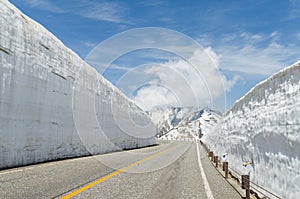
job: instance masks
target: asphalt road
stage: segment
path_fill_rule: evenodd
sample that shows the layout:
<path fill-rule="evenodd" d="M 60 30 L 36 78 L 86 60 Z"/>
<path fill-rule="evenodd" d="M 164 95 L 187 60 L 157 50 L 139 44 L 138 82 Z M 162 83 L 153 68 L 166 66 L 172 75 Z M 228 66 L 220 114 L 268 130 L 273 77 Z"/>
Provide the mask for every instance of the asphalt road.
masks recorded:
<path fill-rule="evenodd" d="M 187 198 L 228 198 L 232 199 L 241 197 L 225 180 L 215 169 L 209 161 L 202 148 L 199 144 L 189 142 L 169 141 L 160 141 L 159 145 L 140 149 L 111 153 L 102 155 L 65 160 L 35 165 L 0 171 L 0 198 L 91 198 Z"/>

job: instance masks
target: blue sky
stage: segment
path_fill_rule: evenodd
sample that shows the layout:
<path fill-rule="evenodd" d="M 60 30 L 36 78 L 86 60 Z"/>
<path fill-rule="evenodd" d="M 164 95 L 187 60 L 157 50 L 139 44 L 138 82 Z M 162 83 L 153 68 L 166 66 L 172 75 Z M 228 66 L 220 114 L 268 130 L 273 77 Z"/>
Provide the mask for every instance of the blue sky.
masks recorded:
<path fill-rule="evenodd" d="M 85 59 L 96 45 L 118 33 L 135 28 L 152 27 L 160 27 L 178 31 L 190 37 L 199 43 L 216 57 L 218 68 L 230 86 L 226 89 L 227 101 L 226 107 L 228 108 L 233 105 L 234 101 L 243 96 L 249 89 L 262 80 L 286 66 L 290 65 L 300 58 L 300 0 L 293 0 L 229 1 L 203 1 L 199 0 L 191 1 L 183 1 L 172 0 L 168 1 L 156 0 L 140 1 L 62 0 L 9 0 L 13 4 L 26 14 L 40 23 L 60 39 L 63 43 Z M 119 66 L 104 73 L 105 77 L 115 84 L 126 73 L 121 68 L 125 65 L 131 69 L 138 65 L 151 63 L 165 66 L 174 63 L 174 59 L 168 53 L 156 50 L 146 50 L 142 52 L 134 52 L 115 61 L 114 65 Z M 131 95 L 124 87 L 120 89 L 130 96 Z"/>

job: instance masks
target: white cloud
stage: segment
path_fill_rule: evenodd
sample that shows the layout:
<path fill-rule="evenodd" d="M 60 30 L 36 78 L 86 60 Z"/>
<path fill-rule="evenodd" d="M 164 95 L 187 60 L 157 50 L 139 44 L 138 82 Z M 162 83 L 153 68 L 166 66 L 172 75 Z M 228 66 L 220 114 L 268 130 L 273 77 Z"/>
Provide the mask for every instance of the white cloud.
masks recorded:
<path fill-rule="evenodd" d="M 132 98 L 143 109 L 147 110 L 157 106 L 197 106 L 202 107 L 207 106 L 216 108 L 223 111 L 226 105 L 225 92 L 230 90 L 239 78 L 233 76 L 230 81 L 224 74 L 220 73 L 218 65 L 221 57 L 210 47 L 203 48 L 192 39 L 178 32 L 161 28 L 142 28 L 124 32 L 114 37 L 112 37 L 98 45 L 89 55 L 86 60 L 90 63 L 101 73 L 105 73 L 110 80 L 128 96 Z M 137 52 L 141 50 L 146 53 L 140 53 L 131 55 L 131 52 Z M 149 51 L 149 49 L 155 49 L 160 51 Z M 109 71 L 110 67 L 117 70 Z M 124 56 L 129 56 L 129 59 L 125 59 Z M 116 60 L 120 60 L 114 63 L 110 64 Z M 122 66 L 124 67 L 116 67 L 116 65 Z M 167 53 L 160 53 L 164 51 Z"/>
<path fill-rule="evenodd" d="M 270 35 L 270 37 L 273 42 L 278 41 L 280 40 L 281 34 L 281 33 L 277 31 L 273 31 Z"/>
<path fill-rule="evenodd" d="M 299 4 L 300 2 L 299 0 L 290 0 L 291 4 L 294 5 Z"/>
<path fill-rule="evenodd" d="M 123 19 L 123 15 L 125 10 L 125 6 L 120 4 L 121 3 L 106 1 L 108 2 L 101 2 L 85 1 L 85 2 L 81 8 L 77 10 L 77 14 L 78 14 L 83 17 L 101 21 L 105 21 L 117 23 L 128 23 Z"/>
<path fill-rule="evenodd" d="M 270 38 L 271 38 L 275 37 L 279 35 L 279 32 L 278 31 L 274 31 L 270 34 Z"/>
<path fill-rule="evenodd" d="M 300 58 L 300 48 L 297 46 L 288 45 L 288 46 L 278 44 L 276 41 L 272 41 L 265 47 L 259 47 L 255 45 L 251 44 L 245 44 L 234 46 L 227 46 L 219 47 L 218 51 L 222 53 L 222 57 L 220 65 L 222 69 L 230 71 L 245 73 L 255 75 L 269 76 Z"/>
<path fill-rule="evenodd" d="M 163 4 L 163 1 L 161 0 L 147 0 L 139 2 L 141 5 L 146 6 L 152 6 L 150 7 L 155 6 L 159 6 Z"/>
<path fill-rule="evenodd" d="M 128 66 L 122 66 L 114 64 L 110 64 L 112 65 L 108 68 L 111 70 L 111 69 L 116 70 L 131 71 L 132 69 L 132 67 Z"/>
<path fill-rule="evenodd" d="M 284 19 L 287 20 L 291 20 L 296 19 L 300 17 L 300 1 L 298 0 L 290 0 L 291 6 L 292 4 L 292 10 L 291 8 L 289 15 Z"/>
<path fill-rule="evenodd" d="M 105 21 L 115 23 L 123 23 L 132 24 L 125 20 L 125 16 L 126 6 L 122 4 L 117 2 L 105 1 L 99 1 L 79 0 L 75 1 L 70 4 L 69 3 L 65 4 L 61 3 L 64 1 L 54 3 L 48 0 L 29 0 L 25 2 L 30 6 L 39 9 L 48 11 L 54 13 L 71 13 L 75 15 L 78 15 L 85 18 L 93 19 L 99 21 Z"/>
<path fill-rule="evenodd" d="M 137 105 L 141 107 L 145 110 L 150 110 L 157 106 L 164 107 L 168 107 L 171 105 L 176 105 L 180 104 L 179 100 L 176 96 L 176 95 L 166 88 L 158 85 L 150 85 L 152 86 L 142 88 L 138 91 L 137 96 L 133 99 Z"/>
<path fill-rule="evenodd" d="M 226 90 L 230 90 L 233 85 L 235 84 L 238 79 L 237 77 L 229 81 L 224 75 L 220 73 L 215 65 L 219 61 L 219 57 L 211 48 L 207 48 L 203 51 L 195 51 L 193 55 L 187 61 L 180 59 L 181 60 L 170 61 L 150 66 L 145 71 L 146 75 L 152 76 L 153 78 L 148 85 L 142 87 L 136 86 L 139 89 L 133 99 L 139 106 L 146 110 L 150 110 L 157 106 L 197 106 L 201 107 L 208 106 L 213 107 L 215 100 L 223 96 Z M 207 57 L 207 52 L 211 56 Z M 214 59 L 213 63 L 211 59 Z"/>
<path fill-rule="evenodd" d="M 240 37 L 249 42 L 255 42 L 259 41 L 263 39 L 263 36 L 259 34 L 253 34 L 248 32 L 244 32 L 240 34 Z"/>
<path fill-rule="evenodd" d="M 266 77 L 295 62 L 300 59 L 300 48 L 297 44 L 297 39 L 289 43 L 285 43 L 281 42 L 284 35 L 278 31 L 274 31 L 269 33 L 252 33 L 250 32 L 234 33 L 223 35 L 220 40 L 213 39 L 209 36 L 210 45 L 214 45 L 214 50 L 220 55 L 219 64 L 220 69 L 234 74 L 243 75 L 259 75 L 262 77 Z M 294 34 L 294 37 L 300 39 L 300 32 L 299 35 Z"/>
<path fill-rule="evenodd" d="M 91 48 L 95 47 L 97 44 L 89 41 L 82 41 L 81 43 L 85 46 Z"/>
<path fill-rule="evenodd" d="M 47 0 L 28 0 L 24 2 L 26 3 L 31 7 L 37 8 L 42 10 L 46 10 L 54 13 L 62 13 L 63 11 L 63 10 L 51 2 Z"/>

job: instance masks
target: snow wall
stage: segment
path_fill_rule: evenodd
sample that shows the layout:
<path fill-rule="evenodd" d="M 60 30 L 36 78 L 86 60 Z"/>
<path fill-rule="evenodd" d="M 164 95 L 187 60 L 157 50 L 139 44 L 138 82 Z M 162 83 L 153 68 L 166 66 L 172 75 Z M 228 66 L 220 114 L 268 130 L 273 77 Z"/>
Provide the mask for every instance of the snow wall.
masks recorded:
<path fill-rule="evenodd" d="M 286 68 L 257 85 L 243 97 L 237 101 L 231 109 L 224 115 L 220 126 L 213 130 L 205 136 L 204 142 L 213 150 L 220 154 L 228 153 L 228 161 L 231 167 L 242 173 L 251 171 L 250 176 L 251 180 L 284 198 L 299 198 L 300 194 L 300 95 L 300 61 L 295 64 Z M 249 171 L 242 164 L 252 160 L 254 163 Z"/>
<path fill-rule="evenodd" d="M 0 0 L 0 168 L 5 168 L 64 158 L 103 153 L 112 151 L 146 146 L 155 144 L 155 128 L 147 114 L 138 107 L 116 88 L 113 86 L 91 67 L 42 26 L 26 16 L 6 0 Z"/>

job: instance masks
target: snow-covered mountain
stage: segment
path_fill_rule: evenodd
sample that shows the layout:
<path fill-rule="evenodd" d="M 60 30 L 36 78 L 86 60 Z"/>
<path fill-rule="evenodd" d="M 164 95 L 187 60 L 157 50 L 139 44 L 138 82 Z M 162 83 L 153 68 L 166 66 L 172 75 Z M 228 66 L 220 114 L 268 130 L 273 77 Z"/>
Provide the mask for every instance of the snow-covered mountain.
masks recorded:
<path fill-rule="evenodd" d="M 157 108 L 157 109 L 151 111 L 150 116 L 155 125 L 157 129 L 157 137 L 162 139 L 177 140 L 186 140 L 190 139 L 199 138 L 209 129 L 213 126 L 217 124 L 220 119 L 221 115 L 219 112 L 206 108 L 203 109 L 191 107 L 172 107 L 167 109 L 161 109 Z"/>
<path fill-rule="evenodd" d="M 241 165 L 245 162 L 250 161 L 254 162 L 251 169 L 250 180 L 262 186 L 284 198 L 299 198 L 300 194 L 300 93 L 300 61 L 293 65 L 284 69 L 257 85 L 244 96 L 236 102 L 232 108 L 224 115 L 219 127 L 204 135 L 203 139 L 206 144 L 218 154 L 222 154 L 227 153 L 230 166 L 241 173 L 245 172 L 245 168 Z"/>

